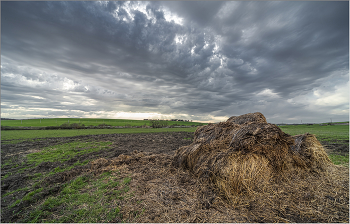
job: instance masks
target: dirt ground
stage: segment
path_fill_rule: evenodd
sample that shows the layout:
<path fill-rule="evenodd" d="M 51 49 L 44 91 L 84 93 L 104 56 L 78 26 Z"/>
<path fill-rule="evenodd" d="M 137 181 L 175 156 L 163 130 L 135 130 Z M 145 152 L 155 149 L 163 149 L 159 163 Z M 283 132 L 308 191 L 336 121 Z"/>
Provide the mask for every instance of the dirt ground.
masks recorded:
<path fill-rule="evenodd" d="M 325 149 L 328 154 L 336 154 L 344 156 L 348 156 L 349 154 L 349 141 L 343 140 L 339 140 L 341 141 L 336 141 L 336 143 L 332 143 L 325 141 L 323 141 L 321 142 Z"/>
<path fill-rule="evenodd" d="M 255 211 L 258 206 L 253 203 L 234 207 L 229 204 L 212 186 L 207 184 L 207 180 L 197 178 L 187 171 L 172 166 L 172 156 L 177 149 L 183 146 L 191 144 L 193 137 L 193 133 L 182 132 L 170 133 L 115 134 L 39 139 L 35 141 L 27 141 L 16 144 L 1 145 L 1 163 L 6 164 L 7 160 L 19 165 L 15 168 L 9 165 L 1 168 L 1 177 L 11 173 L 15 173 L 25 167 L 25 155 L 36 152 L 45 147 L 81 140 L 109 141 L 113 142 L 111 149 L 85 154 L 64 162 L 65 165 L 71 165 L 78 161 L 89 159 L 94 160 L 87 165 L 77 167 L 72 170 L 51 175 L 44 180 L 45 186 L 44 190 L 35 196 L 37 200 L 41 200 L 59 192 L 63 184 L 78 176 L 88 173 L 95 175 L 107 170 L 119 169 L 124 176 L 131 175 L 132 179 L 130 189 L 135 192 L 135 196 L 129 200 L 120 203 L 121 211 L 125 215 L 122 221 L 119 217 L 113 222 L 121 222 L 127 220 L 134 222 L 150 222 L 154 223 L 163 222 L 209 222 L 213 223 L 220 222 L 325 222 L 329 220 L 311 218 L 292 211 L 287 208 L 283 211 L 268 211 L 279 215 L 264 218 L 263 211 L 256 215 Z M 8 177 L 1 181 L 1 195 L 23 188 L 32 184 L 35 173 L 42 172 L 48 172 L 63 164 L 56 162 L 45 162 L 36 167 L 27 169 L 23 172 Z M 1 198 L 1 222 L 22 222 L 24 212 L 31 211 L 31 205 L 28 201 L 24 201 L 12 208 L 7 207 L 28 193 L 24 191 L 21 191 Z M 329 199 L 333 199 L 334 207 L 338 211 L 330 211 L 330 216 L 334 216 L 331 220 L 335 222 L 348 222 L 349 210 L 348 195 L 328 195 L 324 198 L 317 199 L 319 203 L 331 203 Z M 348 153 L 348 148 L 344 148 L 343 144 L 333 145 L 326 146 L 330 152 Z M 134 211 L 146 209 L 144 214 L 139 217 L 133 217 Z M 345 177 L 349 177 L 348 168 L 338 168 Z M 348 190 L 348 178 L 341 183 Z"/>

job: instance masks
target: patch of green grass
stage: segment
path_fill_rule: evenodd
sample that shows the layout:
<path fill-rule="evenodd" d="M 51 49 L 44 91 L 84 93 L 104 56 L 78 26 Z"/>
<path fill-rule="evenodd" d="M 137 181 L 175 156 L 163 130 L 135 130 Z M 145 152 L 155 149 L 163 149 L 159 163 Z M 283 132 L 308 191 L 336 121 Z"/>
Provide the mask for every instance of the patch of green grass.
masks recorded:
<path fill-rule="evenodd" d="M 2 177 L 1 180 L 3 180 L 7 178 L 11 175 L 12 175 L 12 173 L 8 173 Z"/>
<path fill-rule="evenodd" d="M 16 172 L 18 173 L 22 173 L 26 170 L 30 168 L 31 167 L 25 167 L 20 169 Z"/>
<path fill-rule="evenodd" d="M 17 192 L 22 191 L 26 191 L 30 188 L 27 187 L 22 188 L 18 189 L 15 190 L 2 195 L 0 196 L 2 197 L 6 197 L 4 196 L 10 195 Z"/>
<path fill-rule="evenodd" d="M 33 195 L 34 195 L 41 192 L 43 189 L 44 188 L 40 188 L 35 190 L 31 192 L 30 192 L 25 196 L 21 199 L 23 200 L 26 200 L 31 201 Z"/>
<path fill-rule="evenodd" d="M 16 144 L 21 142 L 24 140 L 18 139 L 16 140 L 5 140 L 1 143 L 4 144 Z"/>
<path fill-rule="evenodd" d="M 16 171 L 16 173 L 22 173 L 27 170 L 35 167 L 44 162 L 63 162 L 68 160 L 76 156 L 101 150 L 108 149 L 112 143 L 108 141 L 106 142 L 90 142 L 74 141 L 76 142 L 67 143 L 59 145 L 51 146 L 43 148 L 40 152 L 28 154 L 27 157 L 27 166 Z M 62 172 L 68 171 L 78 166 L 82 166 L 88 164 L 91 160 L 86 160 L 82 161 L 76 161 L 73 165 L 65 167 L 57 167 L 53 169 L 49 172 L 45 174 L 41 173 L 37 173 L 30 178 L 35 181 L 40 181 L 49 176 L 57 173 Z M 1 178 L 4 179 L 13 174 L 10 173 Z"/>
<path fill-rule="evenodd" d="M 329 157 L 334 164 L 336 165 L 340 165 L 349 166 L 349 158 L 348 154 L 347 156 L 345 156 L 334 154 L 330 154 Z"/>
<path fill-rule="evenodd" d="M 82 162 L 79 162 L 79 161 L 75 163 L 71 166 L 65 168 L 57 167 L 55 168 L 50 172 L 46 175 L 44 176 L 46 177 L 50 175 L 56 174 L 56 173 L 68 171 L 74 168 L 74 167 L 81 166 L 88 164 L 90 160 L 86 160 Z"/>
<path fill-rule="evenodd" d="M 101 150 L 109 148 L 112 142 L 90 142 L 74 141 L 76 142 L 67 143 L 60 145 L 46 147 L 41 151 L 36 153 L 32 153 L 27 155 L 27 159 L 28 163 L 34 164 L 36 166 L 43 162 L 63 162 L 68 160 L 76 156 Z M 56 168 L 53 172 L 61 172 L 60 168 Z M 80 163 L 75 164 L 80 166 Z M 82 162 L 85 163 L 87 162 Z"/>
<path fill-rule="evenodd" d="M 128 185 L 132 178 L 126 178 L 122 179 L 118 177 L 116 172 L 107 172 L 102 174 L 97 179 L 92 179 L 91 177 L 83 176 L 77 177 L 76 179 L 65 185 L 61 192 L 56 196 L 51 196 L 45 200 L 34 210 L 30 213 L 26 221 L 27 222 L 48 222 L 63 223 L 91 223 L 102 222 L 100 223 L 112 222 L 116 217 L 120 217 L 120 209 L 118 206 L 118 200 L 122 200 L 128 196 Z M 61 208 L 55 212 L 56 215 L 52 215 L 57 207 Z"/>
<path fill-rule="evenodd" d="M 31 178 L 31 179 L 36 182 L 31 186 L 31 188 L 35 188 L 40 185 L 41 180 L 42 180 L 47 177 L 56 173 L 68 171 L 72 169 L 77 166 L 82 166 L 88 164 L 90 160 L 86 160 L 82 162 L 80 162 L 78 161 L 71 166 L 64 168 L 57 167 L 52 171 L 46 174 L 40 173 L 35 173 Z M 2 195 L 2 197 L 12 194 L 19 191 L 25 191 L 29 190 L 29 187 L 24 187 L 26 188 L 20 188 Z M 6 175 L 3 179 L 7 178 L 10 175 Z M 21 172 L 23 172 L 22 170 Z M 29 194 L 28 196 L 30 196 Z"/>
<path fill-rule="evenodd" d="M 14 207 L 22 201 L 31 201 L 33 196 L 38 193 L 40 193 L 43 189 L 44 188 L 40 188 L 35 190 L 31 192 L 30 192 L 21 199 L 17 199 L 14 203 L 9 206 L 10 208 L 13 207 Z M 18 191 L 22 189 L 17 189 L 19 190 L 15 190 Z M 13 193 L 15 192 L 10 192 Z"/>
<path fill-rule="evenodd" d="M 14 203 L 9 206 L 10 208 L 15 206 L 21 202 L 21 199 L 17 199 Z"/>
<path fill-rule="evenodd" d="M 349 123 L 349 121 L 343 121 L 339 122 L 331 122 L 331 124 L 342 123 Z M 325 122 L 327 123 L 321 123 L 324 124 L 330 124 L 330 122 Z"/>
<path fill-rule="evenodd" d="M 129 178 L 125 178 L 123 181 L 123 184 L 128 184 L 131 180 L 131 178 L 127 177 Z"/>
<path fill-rule="evenodd" d="M 4 169 L 6 167 L 8 169 L 15 168 L 21 165 L 22 165 L 26 164 L 23 162 L 20 164 L 19 165 L 16 157 L 10 157 L 12 158 L 7 158 L 7 160 L 5 161 L 2 160 L 1 162 L 4 164 L 1 164 L 1 169 Z M 8 166 L 10 167 L 7 167 Z"/>
<path fill-rule="evenodd" d="M 309 132 L 308 133 L 316 135 L 317 139 L 320 141 L 326 141 L 331 142 L 336 140 L 339 141 L 349 141 L 349 126 L 347 125 L 341 125 L 321 126 L 316 124 L 314 125 L 297 125 L 293 126 L 293 125 L 280 126 L 281 130 L 291 135 L 295 135 L 302 134 Z"/>
<path fill-rule="evenodd" d="M 1 166 L 2 170 L 5 166 L 11 165 L 11 162 L 10 161 L 6 161 L 3 165 L 2 163 Z"/>
<path fill-rule="evenodd" d="M 35 141 L 42 140 L 43 138 L 60 137 L 68 137 L 88 135 L 110 134 L 121 133 L 149 133 L 172 132 L 194 132 L 198 127 L 192 127 L 190 128 L 134 128 L 112 129 L 77 129 L 63 130 L 65 129 L 59 130 L 9 130 L 1 132 L 1 138 L 2 144 L 13 144 L 21 142 L 26 140 Z M 41 139 L 34 139 L 39 138 Z"/>
<path fill-rule="evenodd" d="M 35 173 L 33 177 L 32 178 L 33 180 L 37 180 L 41 178 L 43 175 L 42 173 Z"/>

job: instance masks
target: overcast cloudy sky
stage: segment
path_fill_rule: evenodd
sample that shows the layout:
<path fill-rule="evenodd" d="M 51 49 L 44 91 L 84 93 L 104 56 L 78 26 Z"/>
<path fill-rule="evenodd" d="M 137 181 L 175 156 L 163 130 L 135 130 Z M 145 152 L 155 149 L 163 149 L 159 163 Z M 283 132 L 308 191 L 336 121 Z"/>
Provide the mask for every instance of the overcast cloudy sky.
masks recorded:
<path fill-rule="evenodd" d="M 349 121 L 349 2 L 304 2 L 300 1 L 290 2 L 203 1 L 99 2 L 95 1 L 59 2 L 11 2 L 1 1 L 1 117 L 6 118 L 76 117 L 125 118 L 137 119 L 152 118 L 164 119 L 177 118 L 211 122 L 222 121 L 231 116 L 261 111 L 271 123 L 295 123 L 339 121 Z"/>

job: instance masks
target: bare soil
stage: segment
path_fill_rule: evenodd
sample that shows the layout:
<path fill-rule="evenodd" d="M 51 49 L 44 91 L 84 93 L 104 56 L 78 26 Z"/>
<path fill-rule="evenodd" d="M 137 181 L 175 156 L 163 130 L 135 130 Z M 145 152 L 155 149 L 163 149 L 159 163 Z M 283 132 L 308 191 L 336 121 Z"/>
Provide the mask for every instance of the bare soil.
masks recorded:
<path fill-rule="evenodd" d="M 118 218 L 113 222 L 121 222 L 127 220 L 133 222 L 198 222 L 231 222 L 325 222 L 325 220 L 312 220 L 290 211 L 284 215 L 279 215 L 279 219 L 266 219 L 261 215 L 254 215 L 254 204 L 249 204 L 240 208 L 230 206 L 224 198 L 202 179 L 197 178 L 188 171 L 172 167 L 173 155 L 178 148 L 191 144 L 193 140 L 193 133 L 183 132 L 172 133 L 111 134 L 39 139 L 35 141 L 26 141 L 16 144 L 1 145 L 1 163 L 5 165 L 7 161 L 11 161 L 11 165 L 3 166 L 1 170 L 1 178 L 8 174 L 9 176 L 1 181 L 1 195 L 32 185 L 35 174 L 49 172 L 57 167 L 71 165 L 78 161 L 89 159 L 95 161 L 84 166 L 76 167 L 68 171 L 54 174 L 46 178 L 42 183 L 44 190 L 35 196 L 36 201 L 41 201 L 51 195 L 56 195 L 64 184 L 80 175 L 97 175 L 105 171 L 118 168 L 123 175 L 133 177 L 129 188 L 136 194 L 132 199 L 120 202 L 121 213 L 125 214 L 123 220 Z M 25 155 L 39 151 L 44 147 L 77 141 L 80 140 L 113 141 L 112 148 L 77 156 L 65 162 L 45 162 L 36 167 L 29 168 L 20 173 L 16 173 L 23 168 L 28 168 Z M 25 216 L 33 209 L 30 201 L 23 201 L 19 204 L 11 208 L 9 206 L 29 192 L 21 191 L 1 198 L 1 222 L 23 222 Z M 341 201 L 332 194 L 333 203 L 347 203 L 347 211 L 342 208 L 336 213 L 341 217 L 336 218 L 333 222 L 349 221 L 348 201 Z M 346 150 L 344 144 L 325 146 L 332 152 L 338 152 L 342 155 Z M 137 217 L 135 211 L 145 210 L 142 216 Z M 348 176 L 348 169 L 344 168 L 342 172 Z M 322 198 L 327 204 L 330 198 Z M 348 186 L 348 178 L 343 184 Z M 13 164 L 19 165 L 13 169 Z"/>
<path fill-rule="evenodd" d="M 347 140 L 337 140 L 339 141 L 334 141 L 334 143 L 329 142 L 327 141 L 323 141 L 321 142 L 324 147 L 326 152 L 329 154 L 336 154 L 344 156 L 348 156 L 349 154 L 349 141 Z"/>

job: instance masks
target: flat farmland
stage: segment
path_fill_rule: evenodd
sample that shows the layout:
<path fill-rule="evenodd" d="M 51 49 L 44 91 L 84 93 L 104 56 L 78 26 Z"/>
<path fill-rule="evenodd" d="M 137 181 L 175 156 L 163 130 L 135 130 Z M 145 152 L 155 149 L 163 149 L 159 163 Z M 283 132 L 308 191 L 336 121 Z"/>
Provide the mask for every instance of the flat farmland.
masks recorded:
<path fill-rule="evenodd" d="M 307 132 L 315 135 L 319 141 L 336 142 L 341 142 L 343 141 L 345 143 L 349 141 L 349 125 L 326 125 L 322 126 L 317 124 L 313 125 L 290 125 L 280 126 L 281 130 L 291 135 L 296 135 L 300 134 L 307 133 Z"/>
<path fill-rule="evenodd" d="M 189 132 L 193 133 L 196 129 L 196 127 L 189 128 L 134 128 L 112 129 L 81 129 L 59 130 L 12 130 L 2 131 L 1 136 L 1 140 L 3 144 L 12 143 L 16 143 L 27 140 L 28 141 L 39 141 L 48 138 L 70 137 L 77 136 L 93 135 L 110 134 L 116 134 L 121 133 L 121 134 L 144 133 L 156 133 L 163 132 L 161 133 L 174 132 Z"/>
<path fill-rule="evenodd" d="M 66 123 L 74 124 L 73 123 L 83 124 L 86 126 L 97 126 L 103 124 L 114 126 L 151 126 L 151 120 L 139 120 L 117 119 L 104 119 L 82 118 L 55 118 L 51 119 L 37 119 L 15 120 L 1 120 L 1 126 L 20 127 L 36 127 L 59 126 Z M 173 125 L 180 126 L 203 125 L 204 123 L 195 122 L 179 121 L 167 121 L 168 126 Z"/>
<path fill-rule="evenodd" d="M 312 219 L 307 216 L 301 216 L 291 210 L 289 216 L 279 212 L 275 218 L 267 219 L 255 212 L 251 205 L 234 208 L 229 206 L 225 200 L 212 189 L 206 188 L 203 183 L 189 172 L 172 166 L 173 155 L 178 148 L 191 144 L 195 128 L 125 128 L 119 129 L 39 130 L 10 130 L 1 132 L 1 222 L 69 222 L 73 223 L 142 222 L 285 222 L 287 218 L 290 222 L 330 222 L 324 219 Z M 325 148 L 331 160 L 341 168 L 342 175 L 348 176 L 349 126 L 337 126 L 302 125 L 298 126 L 280 126 L 283 131 L 292 135 L 302 134 L 308 132 L 316 135 Z M 334 222 L 348 222 L 348 197 L 329 195 L 323 203 L 333 203 L 334 210 L 328 211 Z M 348 185 L 348 179 L 344 179 L 344 186 Z"/>

